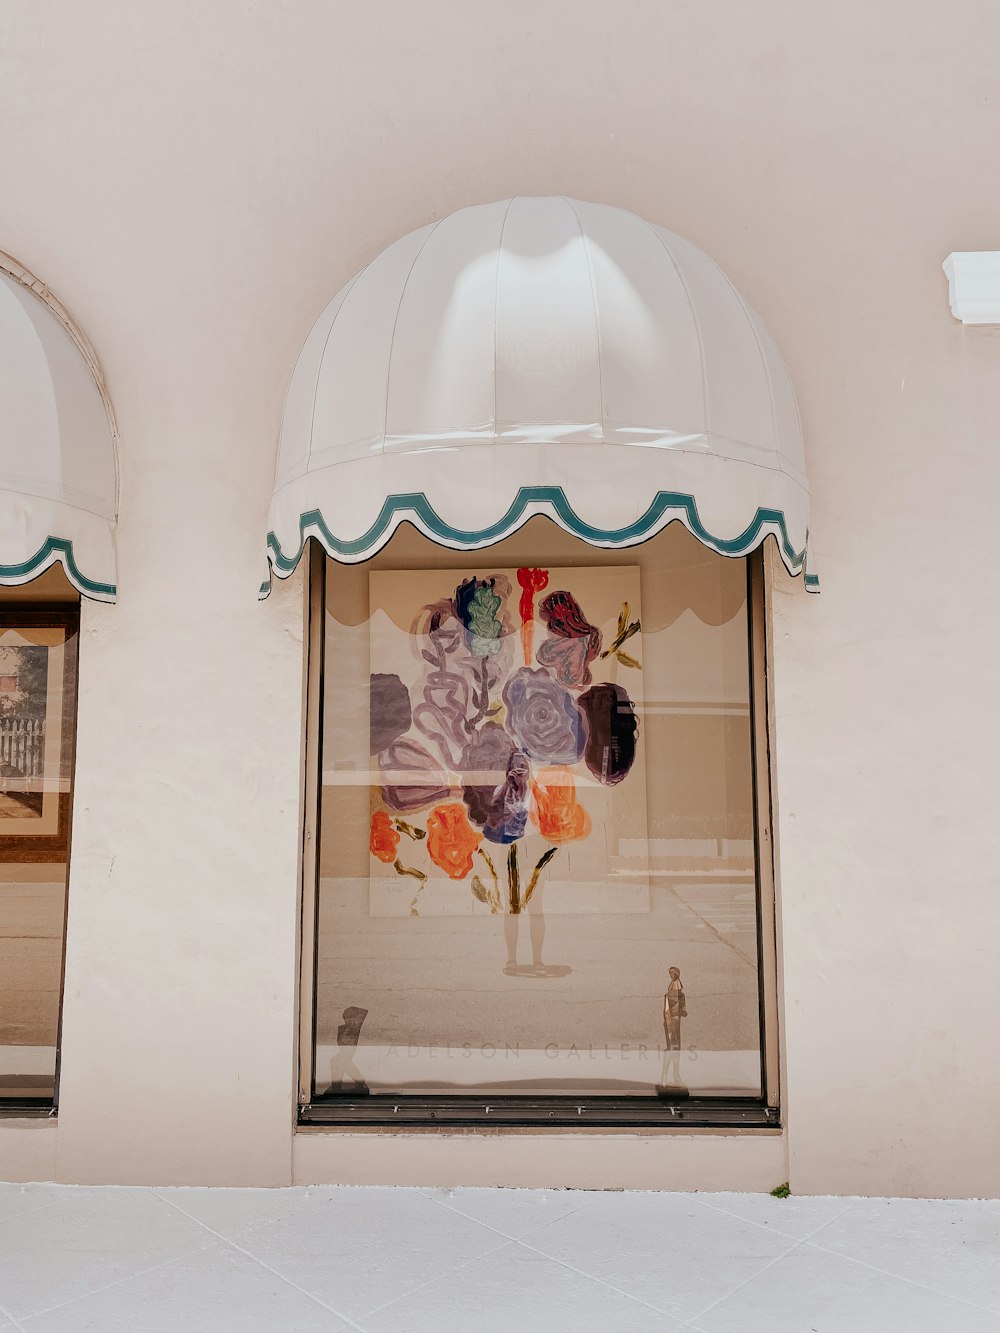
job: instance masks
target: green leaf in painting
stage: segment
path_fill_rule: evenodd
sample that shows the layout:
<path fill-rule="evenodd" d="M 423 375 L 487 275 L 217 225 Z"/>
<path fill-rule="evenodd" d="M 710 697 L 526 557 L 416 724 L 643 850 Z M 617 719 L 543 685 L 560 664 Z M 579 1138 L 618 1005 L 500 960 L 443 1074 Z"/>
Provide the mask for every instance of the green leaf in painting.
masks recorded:
<path fill-rule="evenodd" d="M 416 868 L 405 866 L 397 859 L 393 864 L 397 874 L 415 878 L 422 882 L 426 882 L 427 877 L 425 873 Z"/>
<path fill-rule="evenodd" d="M 601 660 L 605 659 L 613 654 L 619 656 L 619 650 L 626 641 L 640 631 L 641 625 L 639 621 L 629 623 L 630 608 L 628 602 L 624 602 L 619 616 L 616 635 L 612 643 L 600 655 Z"/>
<path fill-rule="evenodd" d="M 520 878 L 517 853 L 517 842 L 512 842 L 508 855 L 508 886 L 509 908 L 510 913 L 516 915 L 521 911 L 522 904 L 520 897 Z"/>
<path fill-rule="evenodd" d="M 474 897 L 481 903 L 488 904 L 489 900 L 489 896 L 485 886 L 479 876 L 474 874 L 471 881 L 471 886 Z"/>
<path fill-rule="evenodd" d="M 555 855 L 558 849 L 556 846 L 552 846 L 542 856 L 536 865 L 533 873 L 527 886 L 524 898 L 525 906 L 529 902 L 536 887 L 542 871 Z"/>

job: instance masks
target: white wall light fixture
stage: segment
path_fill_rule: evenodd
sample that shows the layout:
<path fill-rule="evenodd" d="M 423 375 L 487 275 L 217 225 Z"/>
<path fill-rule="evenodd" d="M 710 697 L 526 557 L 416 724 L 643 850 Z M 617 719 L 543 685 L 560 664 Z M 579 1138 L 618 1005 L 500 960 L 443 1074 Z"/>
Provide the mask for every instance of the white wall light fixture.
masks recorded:
<path fill-rule="evenodd" d="M 1000 324 L 1000 251 L 990 252 L 954 252 L 942 263 L 949 282 L 949 297 L 951 311 L 955 318 L 966 324 Z"/>

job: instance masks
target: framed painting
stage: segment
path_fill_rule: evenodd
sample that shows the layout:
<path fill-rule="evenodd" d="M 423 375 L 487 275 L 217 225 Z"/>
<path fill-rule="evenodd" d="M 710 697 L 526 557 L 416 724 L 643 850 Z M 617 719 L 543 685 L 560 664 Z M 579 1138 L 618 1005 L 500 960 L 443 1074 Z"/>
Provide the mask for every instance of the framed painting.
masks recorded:
<path fill-rule="evenodd" d="M 497 568 L 485 565 L 463 571 L 427 570 L 374 571 L 369 575 L 370 723 L 370 915 L 509 915 L 545 912 L 647 912 L 649 908 L 645 773 L 641 728 L 643 689 L 640 580 L 637 567 Z"/>
<path fill-rule="evenodd" d="M 6 861 L 61 861 L 67 856 L 74 730 L 76 614 L 13 607 L 0 613 L 0 857 Z"/>

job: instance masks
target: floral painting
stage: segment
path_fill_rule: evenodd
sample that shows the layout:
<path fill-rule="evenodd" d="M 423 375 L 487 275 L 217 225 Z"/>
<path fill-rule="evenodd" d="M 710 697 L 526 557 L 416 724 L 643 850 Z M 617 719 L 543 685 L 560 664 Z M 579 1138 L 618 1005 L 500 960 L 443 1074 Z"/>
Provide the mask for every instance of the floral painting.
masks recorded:
<path fill-rule="evenodd" d="M 370 576 L 371 913 L 377 915 L 479 914 L 510 917 L 540 912 L 543 897 L 548 911 L 638 911 L 648 909 L 648 868 L 623 849 L 646 848 L 646 809 L 642 738 L 643 665 L 639 576 L 636 567 L 495 569 L 487 565 L 473 571 L 373 571 Z"/>

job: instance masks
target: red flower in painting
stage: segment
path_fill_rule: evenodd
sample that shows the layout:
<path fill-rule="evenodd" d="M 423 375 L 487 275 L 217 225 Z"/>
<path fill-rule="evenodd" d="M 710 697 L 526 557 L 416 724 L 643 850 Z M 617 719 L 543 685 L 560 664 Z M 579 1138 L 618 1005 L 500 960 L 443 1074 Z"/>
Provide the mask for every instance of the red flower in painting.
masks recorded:
<path fill-rule="evenodd" d="M 390 816 L 386 811 L 378 810 L 372 816 L 370 834 L 370 851 L 377 858 L 387 864 L 393 863 L 396 859 L 400 837 L 394 826 Z"/>
<path fill-rule="evenodd" d="M 473 855 L 483 837 L 470 826 L 464 805 L 456 803 L 435 807 L 427 817 L 427 839 L 428 853 L 432 861 L 452 879 L 463 879 L 473 868 Z"/>
<path fill-rule="evenodd" d="M 587 621 L 578 602 L 569 591 L 559 590 L 551 593 L 540 603 L 539 614 L 551 634 L 537 652 L 537 661 L 552 668 L 560 682 L 570 688 L 579 689 L 589 685 L 592 679 L 589 665 L 599 654 L 602 641 L 601 630 Z"/>
<path fill-rule="evenodd" d="M 521 624 L 520 634 L 522 643 L 525 666 L 531 666 L 534 616 L 534 597 L 536 592 L 544 590 L 548 583 L 548 571 L 544 569 L 525 567 L 517 568 L 516 577 L 522 589 L 519 605 Z"/>

